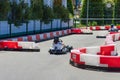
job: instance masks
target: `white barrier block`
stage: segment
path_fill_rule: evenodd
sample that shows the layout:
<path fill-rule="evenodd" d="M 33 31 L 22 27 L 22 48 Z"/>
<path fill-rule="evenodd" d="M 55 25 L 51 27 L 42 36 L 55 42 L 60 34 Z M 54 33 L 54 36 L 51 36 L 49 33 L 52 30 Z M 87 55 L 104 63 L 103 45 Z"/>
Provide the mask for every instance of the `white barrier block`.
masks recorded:
<path fill-rule="evenodd" d="M 96 55 L 86 54 L 80 54 L 80 61 L 85 62 L 85 65 L 98 66 L 100 65 L 100 56 Z"/>
<path fill-rule="evenodd" d="M 95 29 L 96 31 L 96 27 L 92 27 L 94 31 Z"/>
<path fill-rule="evenodd" d="M 60 31 L 59 30 L 59 35 L 62 36 L 62 32 Z"/>
<path fill-rule="evenodd" d="M 54 37 L 58 36 L 56 34 L 56 32 L 53 32 Z"/>
<path fill-rule="evenodd" d="M 36 40 L 36 35 L 33 35 L 32 37 L 32 41 L 36 41 L 37 39 Z"/>
<path fill-rule="evenodd" d="M 114 26 L 115 29 L 117 29 L 117 26 Z"/>
<path fill-rule="evenodd" d="M 21 45 L 23 49 L 34 49 L 36 47 L 35 42 L 18 42 L 18 44 L 20 47 Z"/>
<path fill-rule="evenodd" d="M 66 35 L 67 34 L 67 30 L 64 30 L 64 34 Z"/>
<path fill-rule="evenodd" d="M 43 40 L 44 38 L 43 39 L 43 34 L 40 34 L 40 39 Z"/>
<path fill-rule="evenodd" d="M 72 50 L 71 49 L 71 53 L 81 54 L 80 53 L 80 51 L 76 49 Z"/>
<path fill-rule="evenodd" d="M 47 38 L 50 39 L 50 33 L 47 33 Z"/>
<path fill-rule="evenodd" d="M 23 36 L 23 41 L 28 41 L 27 36 L 25 36 L 24 38 Z"/>
<path fill-rule="evenodd" d="M 96 47 L 86 47 L 86 53 L 89 54 L 97 55 L 98 52 L 100 52 L 100 47 L 98 46 L 94 46 Z"/>
<path fill-rule="evenodd" d="M 116 33 L 115 36 L 115 40 L 119 40 L 120 34 L 118 33 Z"/>
<path fill-rule="evenodd" d="M 105 30 L 105 26 L 101 26 L 100 29 Z"/>

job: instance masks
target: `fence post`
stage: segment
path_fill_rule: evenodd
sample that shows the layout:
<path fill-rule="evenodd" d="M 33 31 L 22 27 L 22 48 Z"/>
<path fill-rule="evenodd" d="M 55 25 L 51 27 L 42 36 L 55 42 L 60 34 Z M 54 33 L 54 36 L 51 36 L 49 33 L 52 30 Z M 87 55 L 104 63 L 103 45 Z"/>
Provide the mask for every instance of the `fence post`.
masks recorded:
<path fill-rule="evenodd" d="M 75 21 L 73 21 L 75 25 L 75 29 L 76 27 L 76 19 L 73 20 Z"/>
<path fill-rule="evenodd" d="M 35 29 L 36 27 L 36 22 L 35 24 L 36 20 L 35 19 L 33 24 L 34 24 L 33 28 L 34 26 L 34 30 L 33 32 L 35 35 L 36 31 Z"/>
<path fill-rule="evenodd" d="M 70 28 L 69 23 L 70 19 L 68 19 L 68 30 Z"/>
<path fill-rule="evenodd" d="M 52 21 L 53 20 L 50 20 L 51 24 L 51 31 L 53 30 L 53 26 L 52 23 L 53 24 Z"/>
<path fill-rule="evenodd" d="M 26 34 L 28 34 L 28 22 L 26 22 Z"/>
<path fill-rule="evenodd" d="M 9 34 L 11 38 L 12 34 L 11 36 L 12 32 L 11 34 L 12 30 L 11 32 L 12 29 L 11 26 L 12 28 L 11 24 L 12 25 L 10 22 L 10 27 L 9 31 L 10 33 Z"/>
<path fill-rule="evenodd" d="M 62 29 L 62 20 L 60 20 L 60 29 Z"/>
<path fill-rule="evenodd" d="M 40 34 L 42 31 L 42 20 L 40 20 Z"/>

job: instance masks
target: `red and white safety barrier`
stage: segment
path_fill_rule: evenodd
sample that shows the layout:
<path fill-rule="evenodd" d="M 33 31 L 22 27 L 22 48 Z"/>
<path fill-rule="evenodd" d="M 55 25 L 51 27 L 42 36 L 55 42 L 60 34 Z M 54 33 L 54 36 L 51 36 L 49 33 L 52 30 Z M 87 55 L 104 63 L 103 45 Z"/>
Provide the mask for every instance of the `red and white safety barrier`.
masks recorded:
<path fill-rule="evenodd" d="M 109 30 L 110 28 L 110 26 L 92 26 L 88 27 L 90 30 Z M 114 26 L 115 28 L 120 29 L 120 27 L 118 26 Z"/>
<path fill-rule="evenodd" d="M 92 30 L 83 28 L 84 29 L 78 28 L 72 28 L 71 31 L 71 33 L 78 34 L 92 34 L 93 33 Z"/>
<path fill-rule="evenodd" d="M 67 30 L 58 31 L 46 33 L 33 35 L 26 36 L 14 38 L 7 39 L 7 41 L 40 41 L 49 39 L 53 38 L 57 36 L 62 36 L 66 35 L 71 34 L 71 29 L 67 29 Z"/>
<path fill-rule="evenodd" d="M 22 51 L 40 51 L 40 50 L 36 44 L 34 43 L 36 42 L 25 42 L 11 41 L 0 41 L 0 50 L 9 50 Z"/>
<path fill-rule="evenodd" d="M 71 52 L 71 56 L 70 61 L 75 64 L 80 65 L 85 65 L 97 67 L 113 68 L 120 68 L 120 62 L 119 64 L 120 60 L 120 56 L 113 56 L 117 54 L 116 53 L 115 50 L 116 52 L 115 47 L 114 45 L 104 45 L 106 46 L 94 47 L 88 47 L 77 49 L 72 50 Z"/>
<path fill-rule="evenodd" d="M 116 33 L 112 33 L 106 36 L 105 43 L 105 45 L 115 44 L 114 40 L 115 41 L 120 40 L 120 33 L 118 32 Z"/>

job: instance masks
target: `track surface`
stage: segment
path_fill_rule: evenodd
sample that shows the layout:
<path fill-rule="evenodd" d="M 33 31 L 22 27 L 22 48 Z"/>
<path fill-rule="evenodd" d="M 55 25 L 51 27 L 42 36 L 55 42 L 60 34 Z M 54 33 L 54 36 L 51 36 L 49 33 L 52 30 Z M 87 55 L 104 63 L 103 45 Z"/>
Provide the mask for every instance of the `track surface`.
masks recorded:
<path fill-rule="evenodd" d="M 39 46 L 41 50 L 40 52 L 20 52 L 4 51 L 0 51 L 0 80 L 119 80 L 120 76 L 120 72 L 106 72 L 100 71 L 86 70 L 74 67 L 69 64 L 70 55 L 69 53 L 64 55 L 50 55 L 48 52 L 48 50 L 52 43 L 52 40 L 48 40 L 48 41 L 37 43 Z M 97 40 L 96 35 L 100 33 L 98 31 L 94 31 L 94 34 L 92 35 L 71 35 L 63 37 L 61 37 L 65 44 L 68 44 L 74 47 L 74 48 L 90 46 L 96 46 L 103 45 L 104 43 L 104 38 L 102 39 L 98 39 Z M 117 43 L 118 52 L 120 51 L 119 47 L 120 43 L 119 41 L 115 42 Z"/>

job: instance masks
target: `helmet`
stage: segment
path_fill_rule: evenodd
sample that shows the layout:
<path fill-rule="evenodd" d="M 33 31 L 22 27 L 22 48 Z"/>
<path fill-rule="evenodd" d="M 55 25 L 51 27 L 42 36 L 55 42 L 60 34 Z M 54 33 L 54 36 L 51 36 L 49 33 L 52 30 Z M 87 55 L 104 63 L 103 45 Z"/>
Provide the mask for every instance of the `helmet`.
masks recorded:
<path fill-rule="evenodd" d="M 59 37 L 54 37 L 54 43 L 57 44 L 55 43 L 59 42 Z"/>
<path fill-rule="evenodd" d="M 111 28 L 115 27 L 113 26 L 115 25 L 111 24 Z"/>

